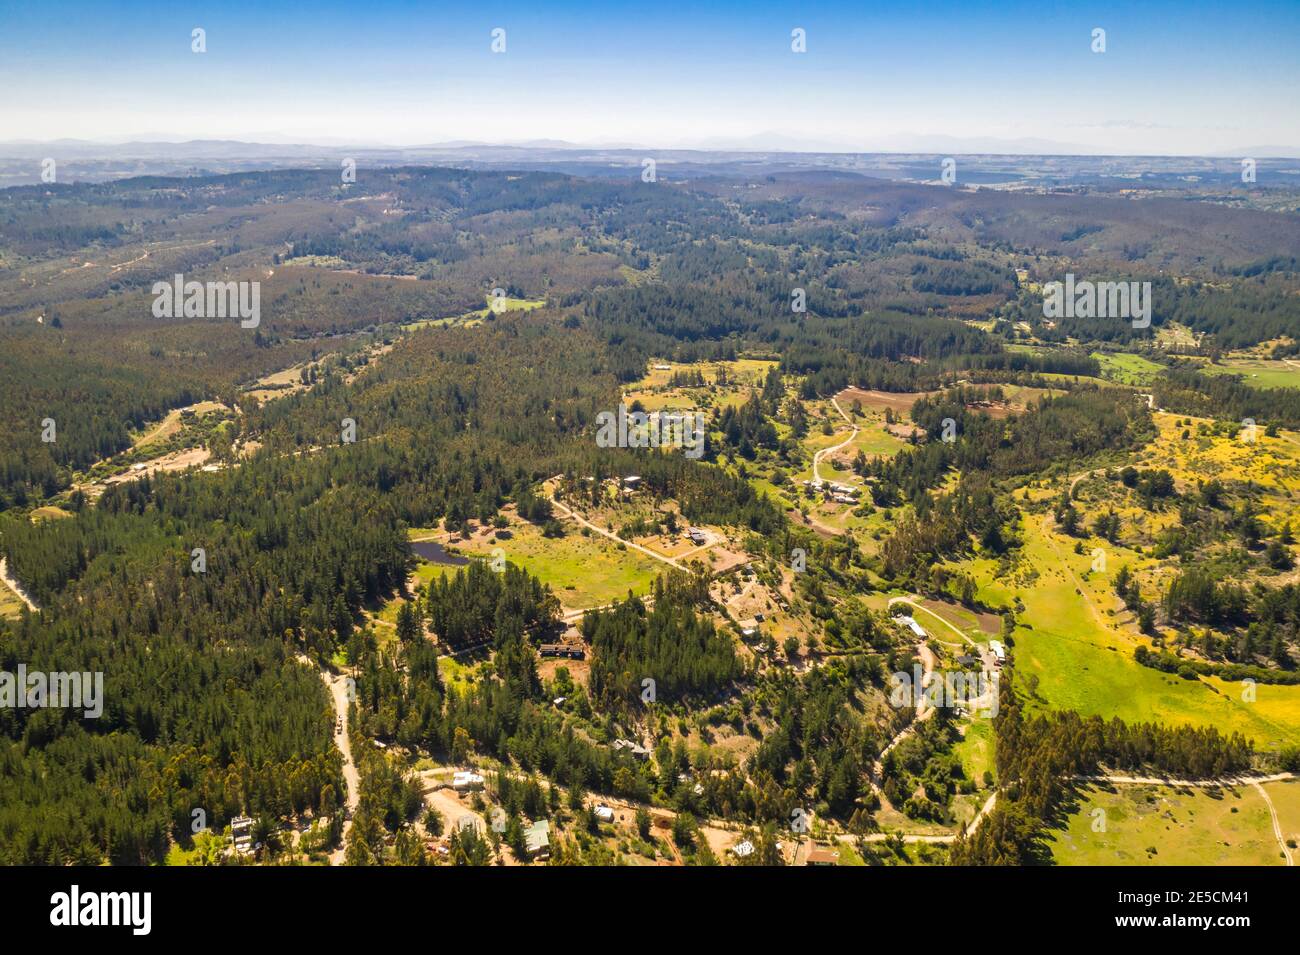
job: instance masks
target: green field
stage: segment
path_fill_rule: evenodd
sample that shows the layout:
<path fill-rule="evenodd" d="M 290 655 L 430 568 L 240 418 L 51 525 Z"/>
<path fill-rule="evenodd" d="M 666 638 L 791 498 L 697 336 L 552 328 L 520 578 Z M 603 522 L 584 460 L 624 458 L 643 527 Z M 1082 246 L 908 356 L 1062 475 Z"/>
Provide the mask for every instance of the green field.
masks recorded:
<path fill-rule="evenodd" d="M 414 573 L 419 582 L 426 585 L 433 580 L 457 569 L 455 566 L 447 564 L 437 564 L 423 560 L 418 560 Z"/>
<path fill-rule="evenodd" d="M 512 527 L 512 537 L 497 543 L 507 561 L 523 567 L 544 583 L 549 584 L 563 606 L 572 610 L 604 605 L 626 596 L 629 590 L 639 595 L 648 593 L 655 578 L 668 569 L 667 565 L 596 534 L 585 535 L 571 523 L 564 522 L 566 533 L 563 538 L 545 538 L 536 526 L 529 524 L 517 524 Z M 491 557 L 492 548 L 483 549 L 465 549 L 466 556 Z"/>
<path fill-rule="evenodd" d="M 983 786 L 983 772 L 991 771 L 996 779 L 996 768 L 994 764 L 994 738 L 992 721 L 988 719 L 975 719 L 968 724 L 964 738 L 952 748 L 960 760 L 967 777 L 975 781 L 978 785 Z"/>
<path fill-rule="evenodd" d="M 1211 375 L 1242 375 L 1246 384 L 1259 388 L 1300 388 L 1300 362 L 1291 362 L 1279 360 L 1249 359 L 1226 359 L 1216 364 L 1205 363 L 1199 368 L 1203 373 Z"/>
<path fill-rule="evenodd" d="M 1132 654 L 1144 639 L 1113 622 L 1107 612 L 1116 601 L 1109 589 L 1109 574 L 1086 580 L 1091 557 L 1073 554 L 1064 544 L 1053 550 L 1035 515 L 1025 519 L 1025 556 L 1038 577 L 1009 589 L 993 577 L 991 565 L 973 567 L 990 604 L 1007 604 L 1018 594 L 1024 605 L 1013 639 L 1019 692 L 1027 692 L 1030 676 L 1038 680 L 1031 706 L 1046 706 L 1138 722 L 1188 723 L 1214 726 L 1224 732 L 1240 731 L 1264 750 L 1271 750 L 1278 741 L 1300 737 L 1300 686 L 1259 684 L 1255 702 L 1243 701 L 1241 686 L 1212 677 L 1189 680 L 1139 665 Z M 1093 600 L 1077 593 L 1075 583 L 1060 561 L 1065 561 Z M 1111 573 L 1118 569 L 1119 559 L 1111 558 Z"/>
<path fill-rule="evenodd" d="M 1067 817 L 1064 827 L 1051 832 L 1048 846 L 1057 865 L 1284 865 L 1265 801 L 1253 787 L 1243 786 L 1223 790 L 1122 784 L 1107 788 L 1091 785 L 1081 788 L 1075 810 Z"/>
<path fill-rule="evenodd" d="M 1108 352 L 1092 352 L 1091 357 L 1097 360 L 1101 366 L 1102 376 L 1109 380 L 1128 385 L 1144 385 L 1149 383 L 1164 371 L 1164 367 L 1137 354 Z"/>

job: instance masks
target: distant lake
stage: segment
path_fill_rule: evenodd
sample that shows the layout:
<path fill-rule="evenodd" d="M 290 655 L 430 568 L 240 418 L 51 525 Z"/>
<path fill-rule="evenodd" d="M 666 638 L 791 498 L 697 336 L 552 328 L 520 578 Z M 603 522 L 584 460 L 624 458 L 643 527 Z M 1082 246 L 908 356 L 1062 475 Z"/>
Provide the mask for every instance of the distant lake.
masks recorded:
<path fill-rule="evenodd" d="M 432 563 L 456 566 L 463 566 L 469 564 L 469 559 L 461 556 L 449 553 L 442 544 L 434 541 L 420 541 L 411 543 L 412 551 L 419 557 Z"/>

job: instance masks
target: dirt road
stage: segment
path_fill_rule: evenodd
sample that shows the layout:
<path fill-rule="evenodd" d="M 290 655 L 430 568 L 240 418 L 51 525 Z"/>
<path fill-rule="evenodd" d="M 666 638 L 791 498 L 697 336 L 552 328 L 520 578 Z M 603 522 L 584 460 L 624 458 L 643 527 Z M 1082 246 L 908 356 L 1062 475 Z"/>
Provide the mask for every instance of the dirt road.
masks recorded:
<path fill-rule="evenodd" d="M 1144 777 L 1119 774 L 1081 775 L 1073 777 L 1075 781 L 1124 784 L 1214 788 L 1300 779 L 1295 772 L 1283 772 L 1264 776 L 1227 776 L 1208 779 L 1186 779 L 1174 777 Z"/>
<path fill-rule="evenodd" d="M 850 417 L 838 404 L 836 399 L 832 396 L 831 403 L 835 409 L 852 427 L 852 431 L 849 437 L 838 445 L 820 450 L 814 454 L 813 463 L 813 473 L 815 479 L 822 480 L 819 470 L 820 461 L 827 455 L 835 453 L 847 446 L 859 435 L 860 429 Z"/>
<path fill-rule="evenodd" d="M 342 719 L 342 732 L 336 731 L 335 740 L 343 756 L 343 773 L 347 790 L 345 803 L 346 811 L 342 843 L 330 856 L 330 865 L 340 865 L 343 861 L 348 834 L 351 828 L 353 816 L 359 804 L 359 774 L 352 756 L 348 734 L 348 679 L 341 675 L 334 675 L 322 670 L 320 674 L 330 693 L 338 719 Z"/>
<path fill-rule="evenodd" d="M 1261 796 L 1268 807 L 1275 836 L 1288 867 L 1294 866 L 1294 862 L 1289 848 L 1283 834 L 1277 812 L 1272 801 L 1267 792 L 1259 782 L 1253 780 L 1251 785 Z"/>
<path fill-rule="evenodd" d="M 974 647 L 979 646 L 975 641 L 941 615 L 918 603 L 911 597 L 893 597 L 888 600 L 887 606 L 891 607 L 897 604 L 903 604 L 927 614 L 946 626 L 965 642 Z"/>
<path fill-rule="evenodd" d="M 30 611 L 34 613 L 38 612 L 39 608 L 23 588 L 19 581 L 9 573 L 7 562 L 4 558 L 0 558 L 0 578 L 26 605 Z"/>
<path fill-rule="evenodd" d="M 686 567 L 674 559 L 667 557 L 641 545 L 628 541 L 605 529 L 599 527 L 551 496 L 550 500 L 554 507 L 558 508 L 563 514 L 591 531 L 662 562 L 678 570 L 687 571 Z"/>

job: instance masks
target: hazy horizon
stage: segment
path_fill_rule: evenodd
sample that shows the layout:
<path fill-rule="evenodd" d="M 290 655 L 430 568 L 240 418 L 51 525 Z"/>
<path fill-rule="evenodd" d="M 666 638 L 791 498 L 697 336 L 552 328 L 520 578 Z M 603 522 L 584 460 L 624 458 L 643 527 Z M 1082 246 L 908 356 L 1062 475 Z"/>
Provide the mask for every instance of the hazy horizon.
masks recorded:
<path fill-rule="evenodd" d="M 1162 3 L 1131 11 L 1112 4 L 1047 8 L 1031 3 L 935 4 L 918 11 L 836 4 L 791 9 L 771 4 L 615 10 L 586 3 L 563 3 L 545 11 L 508 2 L 484 11 L 466 4 L 431 10 L 386 0 L 360 8 L 333 2 L 276 10 L 239 1 L 214 9 L 199 5 L 58 3 L 0 14 L 0 79 L 9 91 L 0 118 L 5 140 L 167 141 L 228 140 L 265 143 L 405 148 L 462 141 L 498 144 L 557 139 L 590 148 L 743 149 L 825 152 L 935 152 L 1000 144 L 1008 154 L 1224 156 L 1259 147 L 1297 154 L 1300 104 L 1284 92 L 1300 87 L 1300 8 L 1277 1 L 1254 5 L 1247 11 Z M 203 28 L 206 53 L 191 52 L 194 28 Z M 807 52 L 792 52 L 792 30 L 802 29 Z M 504 52 L 493 53 L 493 30 L 504 29 Z M 1093 52 L 1096 28 L 1105 30 L 1105 52 Z"/>

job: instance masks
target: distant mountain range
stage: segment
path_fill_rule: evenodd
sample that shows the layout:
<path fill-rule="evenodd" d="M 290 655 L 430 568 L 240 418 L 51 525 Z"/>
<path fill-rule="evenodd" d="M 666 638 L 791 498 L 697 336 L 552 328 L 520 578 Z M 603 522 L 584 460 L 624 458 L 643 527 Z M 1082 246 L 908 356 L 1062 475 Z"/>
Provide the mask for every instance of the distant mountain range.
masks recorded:
<path fill-rule="evenodd" d="M 54 158 L 59 183 L 100 182 L 145 175 L 182 176 L 339 165 L 344 158 L 355 159 L 359 166 L 436 165 L 487 169 L 546 170 L 587 177 L 619 178 L 638 172 L 645 157 L 656 159 L 660 176 L 671 179 L 801 172 L 831 173 L 926 182 L 939 180 L 941 159 L 959 156 L 959 181 L 967 186 L 1112 188 L 1135 181 L 1163 189 L 1191 182 L 1231 186 L 1240 175 L 1239 160 L 1248 157 L 1258 160 L 1261 185 L 1300 186 L 1300 160 L 1272 158 L 1300 152 L 1279 147 L 1258 147 L 1218 156 L 1118 156 L 1089 152 L 1085 147 L 1036 139 L 1015 139 L 895 136 L 875 151 L 850 150 L 834 142 L 812 142 L 784 134 L 763 134 L 737 139 L 718 138 L 686 148 L 661 148 L 623 143 L 592 145 L 550 139 L 495 143 L 462 140 L 407 146 L 354 143 L 285 143 L 233 140 L 188 140 L 143 139 L 111 143 L 75 139 L 0 142 L 0 187 L 40 184 L 44 159 Z"/>
<path fill-rule="evenodd" d="M 234 140 L 204 140 L 170 141 L 163 138 L 142 138 L 121 142 L 62 139 L 48 141 L 16 140 L 0 142 L 0 159 L 53 155 L 69 158 L 116 159 L 142 157 L 241 159 L 296 156 L 387 155 L 517 153 L 531 151 L 587 154 L 614 151 L 634 151 L 651 155 L 662 154 L 737 152 L 815 154 L 859 154 L 1025 156 L 1126 156 L 1084 145 L 1034 138 L 959 137 L 929 134 L 898 134 L 878 139 L 864 148 L 850 143 L 776 132 L 764 132 L 742 137 L 716 137 L 667 148 L 633 143 L 586 144 L 554 139 L 495 142 L 455 140 L 406 146 L 338 141 L 308 143 Z M 1181 158 L 1300 158 L 1300 146 L 1258 145 L 1236 150 Z"/>

